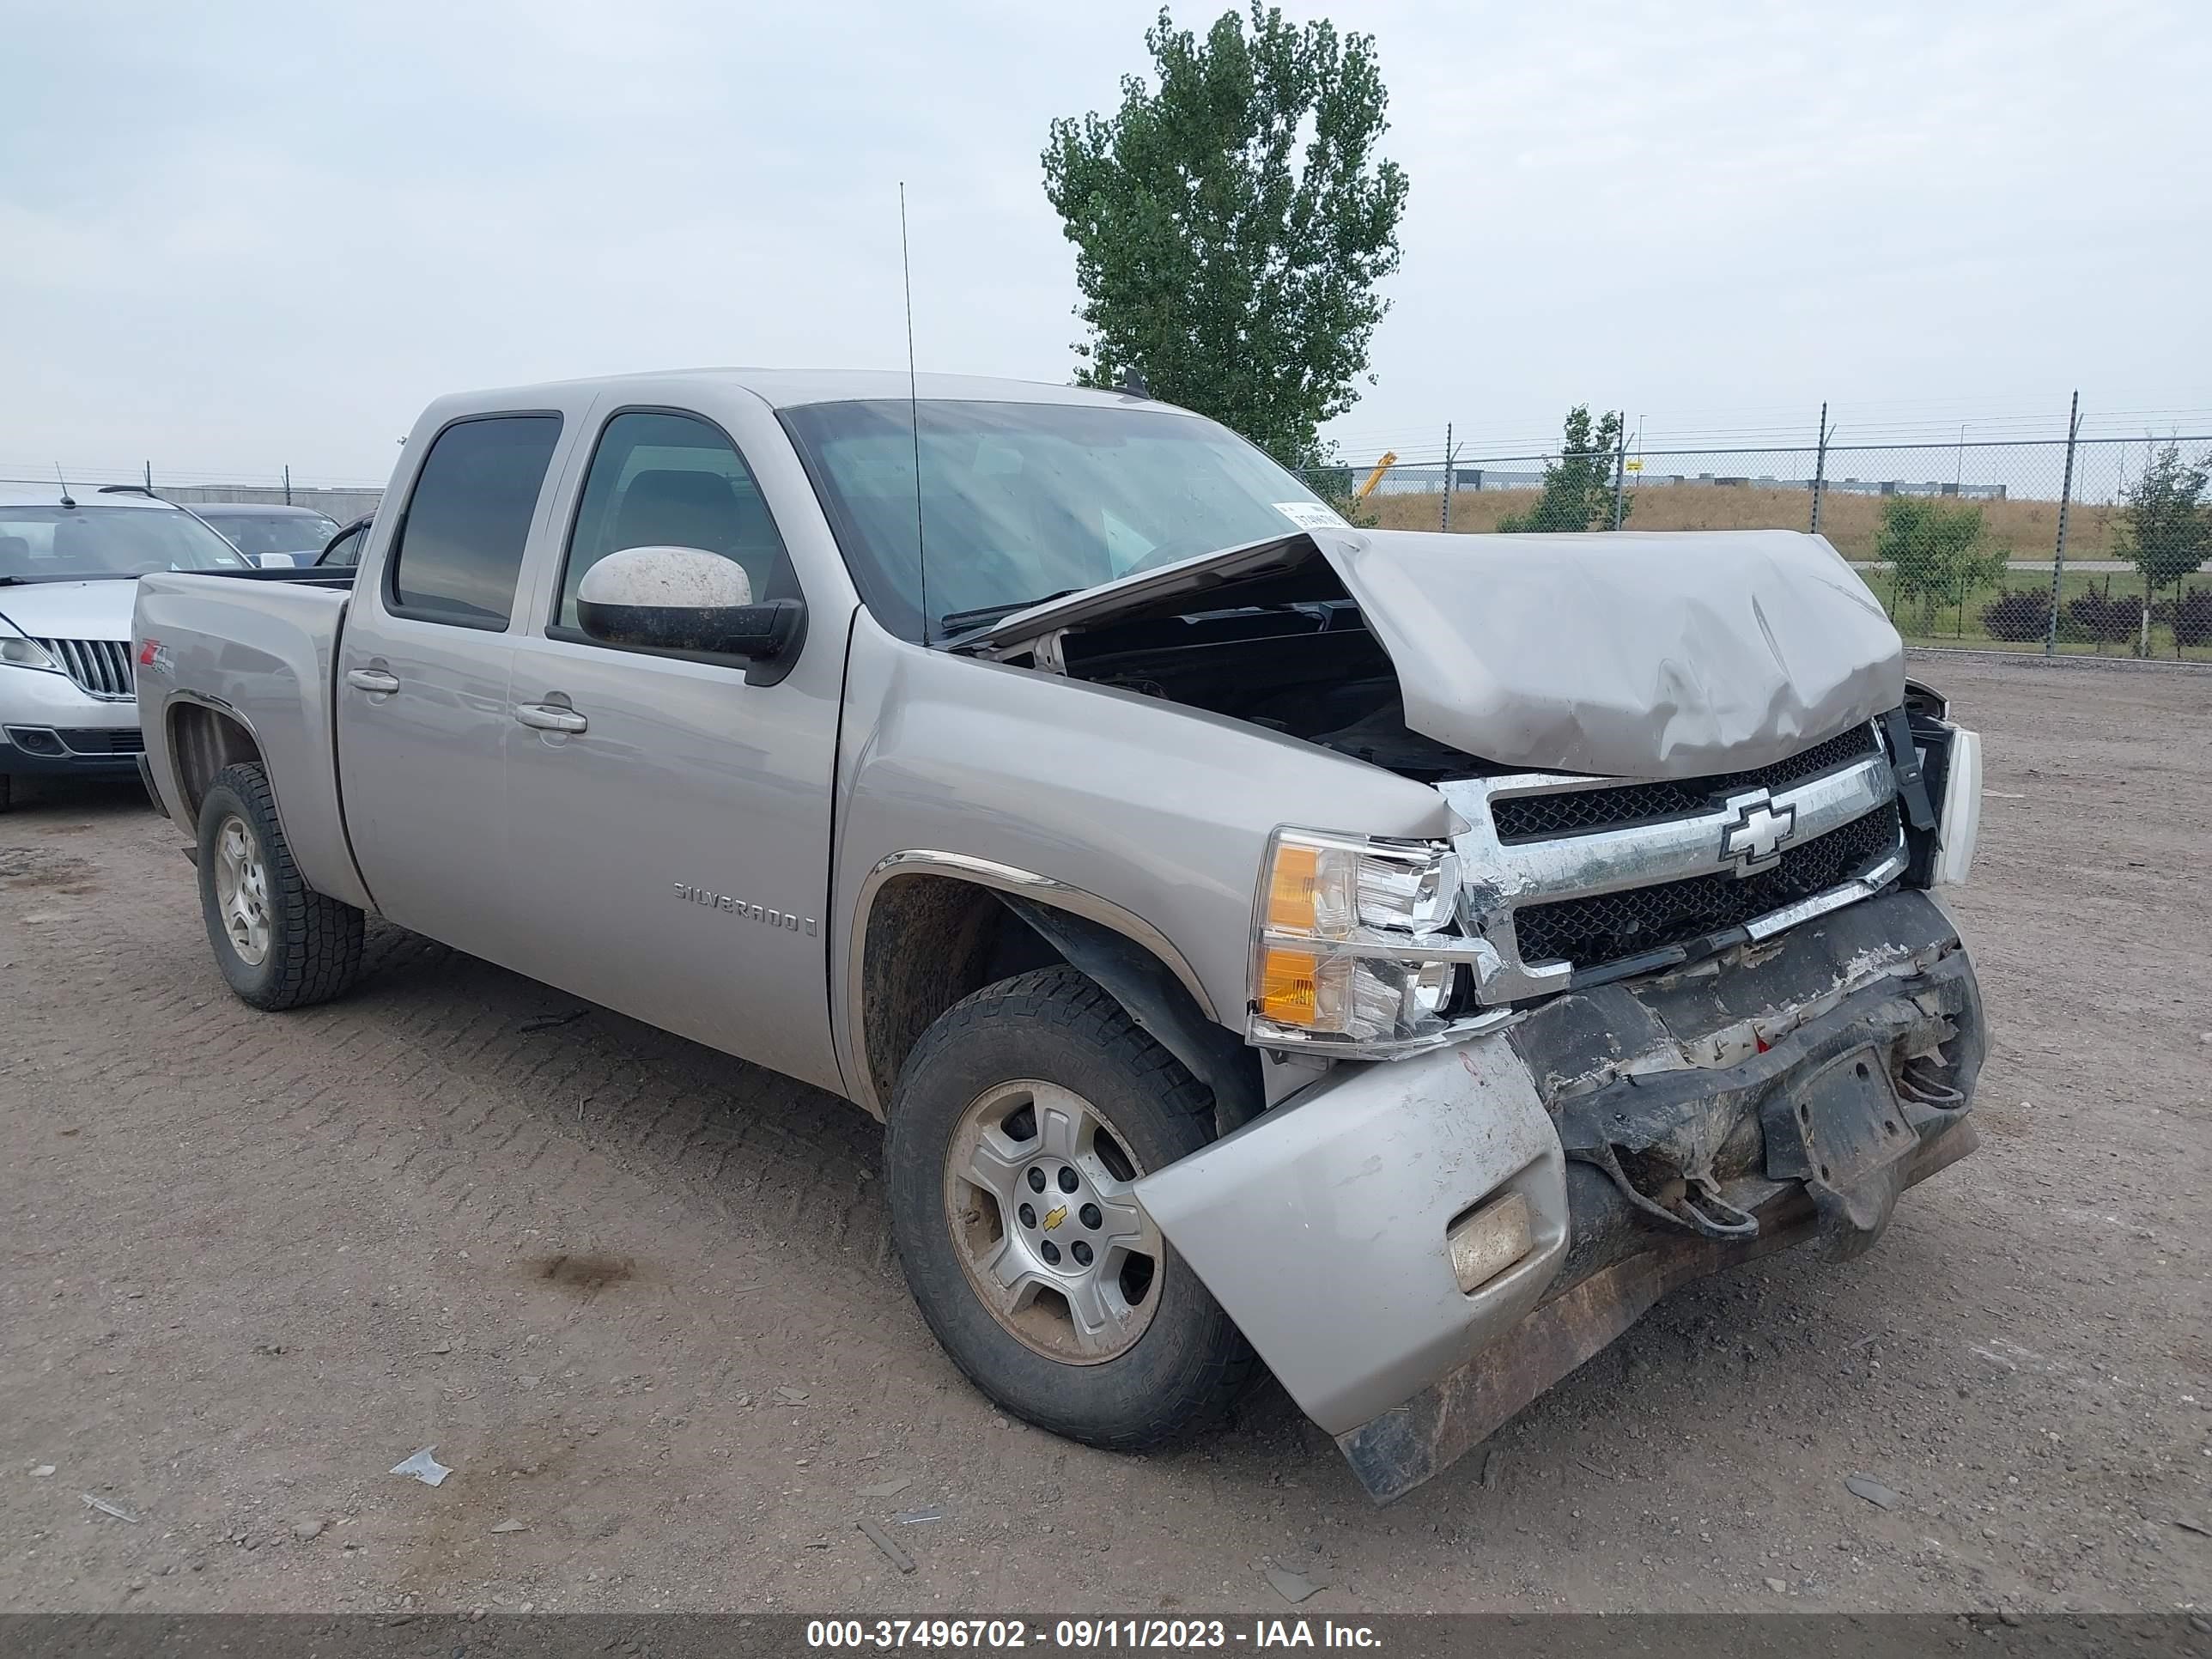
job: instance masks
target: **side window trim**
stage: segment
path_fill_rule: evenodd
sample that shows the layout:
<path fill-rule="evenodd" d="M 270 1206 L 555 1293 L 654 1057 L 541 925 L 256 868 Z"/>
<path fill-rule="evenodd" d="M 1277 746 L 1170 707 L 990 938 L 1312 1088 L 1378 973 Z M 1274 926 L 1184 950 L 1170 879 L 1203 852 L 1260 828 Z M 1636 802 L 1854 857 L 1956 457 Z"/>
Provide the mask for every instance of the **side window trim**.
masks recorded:
<path fill-rule="evenodd" d="M 349 530 L 340 530 L 316 561 L 317 564 L 329 564 L 334 567 L 358 568 L 363 543 L 368 532 L 368 526 L 362 525 Z M 334 560 L 331 556 L 337 549 L 338 543 L 347 543 L 343 556 Z"/>
<path fill-rule="evenodd" d="M 568 423 L 564 410 L 550 407 L 477 410 L 459 415 L 440 427 L 423 447 L 423 459 L 408 480 L 406 495 L 384 545 L 377 587 L 377 600 L 386 615 L 405 620 L 501 634 L 512 630 L 523 591 L 522 578 L 528 567 L 530 544 L 549 489 L 556 481 L 556 465 Z M 509 594 L 507 617 L 497 620 L 457 616 L 405 605 L 398 599 L 398 577 L 415 503 L 424 476 L 434 461 L 439 443 L 450 433 L 462 426 L 487 421 L 549 417 L 556 422 L 556 434 L 526 528 L 524 547 L 516 562 L 516 584 Z"/>
<path fill-rule="evenodd" d="M 781 526 L 744 449 L 720 421 L 698 410 L 659 404 L 631 404 L 617 406 L 599 416 L 589 448 L 582 451 L 582 460 L 541 620 L 544 638 L 596 650 L 674 659 L 744 672 L 750 659 L 734 655 L 609 643 L 561 621 L 585 505 L 600 452 L 614 423 L 625 416 L 638 414 L 662 415 L 696 422 L 720 437 L 745 474 L 775 535 L 783 572 L 796 591 L 798 574 Z M 796 594 L 804 602 L 803 590 Z"/>

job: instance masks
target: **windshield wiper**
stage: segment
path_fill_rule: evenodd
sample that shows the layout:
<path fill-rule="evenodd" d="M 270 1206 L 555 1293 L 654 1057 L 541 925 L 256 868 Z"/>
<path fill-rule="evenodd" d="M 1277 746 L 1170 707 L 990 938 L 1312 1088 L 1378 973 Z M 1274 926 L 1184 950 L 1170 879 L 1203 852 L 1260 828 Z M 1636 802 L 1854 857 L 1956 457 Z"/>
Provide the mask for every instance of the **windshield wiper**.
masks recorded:
<path fill-rule="evenodd" d="M 999 605 L 947 613 L 939 618 L 939 625 L 950 636 L 979 626 L 988 626 L 1017 612 L 1059 599 L 1082 590 L 1071 587 L 1038 597 Z"/>

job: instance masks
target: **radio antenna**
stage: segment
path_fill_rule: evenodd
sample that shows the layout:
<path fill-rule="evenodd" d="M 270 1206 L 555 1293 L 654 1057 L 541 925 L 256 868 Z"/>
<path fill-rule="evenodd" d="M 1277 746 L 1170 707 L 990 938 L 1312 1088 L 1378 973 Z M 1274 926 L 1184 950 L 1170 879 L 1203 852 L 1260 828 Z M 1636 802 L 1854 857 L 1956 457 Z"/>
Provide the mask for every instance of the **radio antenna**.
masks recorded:
<path fill-rule="evenodd" d="M 921 626 L 921 643 L 929 645 L 933 629 L 927 589 L 926 550 L 923 526 L 923 494 L 919 425 L 918 380 L 916 373 L 905 191 L 902 179 L 898 185 L 903 286 L 909 374 L 909 408 L 914 456 L 917 547 L 917 569 Z"/>

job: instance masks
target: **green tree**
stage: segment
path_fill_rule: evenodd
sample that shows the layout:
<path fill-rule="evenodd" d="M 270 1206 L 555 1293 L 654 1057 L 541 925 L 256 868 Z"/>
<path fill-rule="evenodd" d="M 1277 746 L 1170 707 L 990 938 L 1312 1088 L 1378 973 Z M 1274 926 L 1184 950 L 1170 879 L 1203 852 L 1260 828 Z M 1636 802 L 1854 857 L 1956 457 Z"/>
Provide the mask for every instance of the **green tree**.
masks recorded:
<path fill-rule="evenodd" d="M 1174 27 L 1164 7 L 1145 38 L 1158 72 L 1157 90 L 1139 76 L 1124 76 L 1118 112 L 1054 120 L 1042 158 L 1046 192 L 1077 252 L 1077 279 L 1090 338 L 1076 346 L 1082 384 L 1115 386 L 1129 368 L 1141 372 L 1152 394 L 1212 416 L 1292 467 L 1324 460 L 1317 427 L 1353 406 L 1375 326 L 1388 307 L 1375 287 L 1399 265 L 1397 232 L 1409 185 L 1401 168 L 1376 155 L 1388 106 L 1371 35 L 1340 33 L 1326 20 L 1296 27 L 1253 0 L 1248 19 L 1225 12 L 1202 38 Z"/>
<path fill-rule="evenodd" d="M 2157 590 L 2179 584 L 2197 571 L 2212 552 L 2212 503 L 2206 501 L 2208 484 L 2212 484 L 2212 457 L 2185 465 L 2177 445 L 2169 443 L 2160 449 L 2135 483 L 2123 489 L 2123 509 L 2113 542 L 2119 556 L 2135 563 L 2142 578 L 2146 606 L 2153 605 Z"/>
<path fill-rule="evenodd" d="M 1883 501 L 1881 523 L 1874 544 L 1874 556 L 1892 568 L 1893 601 L 1917 601 L 1919 635 L 1933 635 L 1938 606 L 1963 604 L 1967 594 L 2000 581 L 2008 566 L 2004 552 L 1985 550 L 1984 517 L 1980 507 L 1947 506 L 1936 498 L 1893 495 Z"/>
<path fill-rule="evenodd" d="M 1594 425 L 1588 406 L 1577 404 L 1568 412 L 1564 423 L 1562 445 L 1558 459 L 1546 464 L 1540 499 L 1527 513 L 1503 517 L 1497 526 L 1501 532 L 1581 532 L 1613 526 L 1616 469 L 1624 421 L 1620 412 L 1606 412 Z M 1632 501 L 1625 492 L 1620 499 L 1624 523 Z"/>

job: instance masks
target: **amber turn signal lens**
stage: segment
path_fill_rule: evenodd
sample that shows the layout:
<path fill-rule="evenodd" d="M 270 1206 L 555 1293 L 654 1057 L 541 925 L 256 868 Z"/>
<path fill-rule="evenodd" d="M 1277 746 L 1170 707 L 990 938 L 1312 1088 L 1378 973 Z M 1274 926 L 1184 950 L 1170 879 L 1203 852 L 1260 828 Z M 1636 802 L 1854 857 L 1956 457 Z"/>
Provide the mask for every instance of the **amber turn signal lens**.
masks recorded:
<path fill-rule="evenodd" d="M 1276 848 L 1271 873 L 1267 904 L 1267 925 L 1271 929 L 1308 934 L 1315 931 L 1315 894 L 1319 875 L 1320 851 L 1315 848 L 1284 842 Z"/>
<path fill-rule="evenodd" d="M 1318 984 L 1319 957 L 1311 952 L 1271 945 L 1263 948 L 1259 978 L 1258 1011 L 1264 1018 L 1288 1025 L 1311 1027 L 1318 1018 Z"/>

